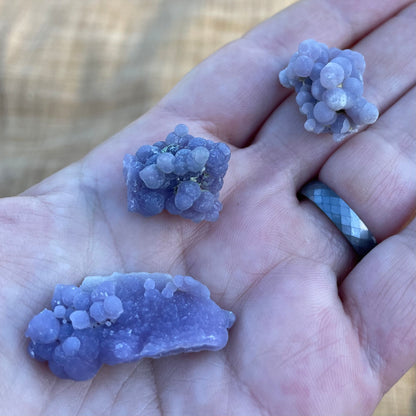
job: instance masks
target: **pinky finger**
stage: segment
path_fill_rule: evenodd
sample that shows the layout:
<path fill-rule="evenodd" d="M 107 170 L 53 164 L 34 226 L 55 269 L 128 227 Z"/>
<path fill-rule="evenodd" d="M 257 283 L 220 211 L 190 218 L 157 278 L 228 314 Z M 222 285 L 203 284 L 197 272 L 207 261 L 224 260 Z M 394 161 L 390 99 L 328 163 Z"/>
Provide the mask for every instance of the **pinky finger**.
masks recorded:
<path fill-rule="evenodd" d="M 358 332 L 361 345 L 366 354 L 373 370 L 379 378 L 384 392 L 388 390 L 416 361 L 416 258 L 414 249 L 416 241 L 416 218 L 401 232 L 385 240 L 363 259 L 343 282 L 340 288 L 340 292 L 345 308 Z"/>

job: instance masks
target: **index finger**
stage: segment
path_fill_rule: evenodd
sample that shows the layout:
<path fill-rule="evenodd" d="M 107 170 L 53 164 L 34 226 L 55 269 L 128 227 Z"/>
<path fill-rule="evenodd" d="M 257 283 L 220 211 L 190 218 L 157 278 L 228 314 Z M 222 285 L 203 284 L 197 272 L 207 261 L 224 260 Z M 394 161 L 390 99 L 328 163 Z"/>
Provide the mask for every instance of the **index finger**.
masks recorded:
<path fill-rule="evenodd" d="M 388 0 L 365 0 L 350 2 L 342 1 L 309 0 L 298 2 L 262 23 L 238 40 L 227 45 L 194 69 L 160 102 L 157 108 L 174 119 L 171 123 L 185 121 L 190 125 L 196 123 L 206 131 L 238 147 L 246 146 L 250 139 L 272 111 L 290 92 L 278 84 L 277 77 L 279 71 L 286 65 L 289 57 L 304 38 L 316 38 L 333 46 L 344 47 L 353 43 L 408 4 L 407 0 L 392 1 Z"/>

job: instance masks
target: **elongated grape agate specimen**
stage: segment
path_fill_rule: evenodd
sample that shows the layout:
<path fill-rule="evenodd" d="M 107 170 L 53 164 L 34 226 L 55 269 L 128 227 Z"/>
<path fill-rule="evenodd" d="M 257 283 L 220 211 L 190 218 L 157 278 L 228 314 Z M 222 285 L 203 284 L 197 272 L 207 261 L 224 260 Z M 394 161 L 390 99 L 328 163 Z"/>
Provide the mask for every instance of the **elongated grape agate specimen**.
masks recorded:
<path fill-rule="evenodd" d="M 210 221 L 216 221 L 223 206 L 218 199 L 231 154 L 229 147 L 224 143 L 215 143 L 209 140 L 190 135 L 187 126 L 180 124 L 162 141 L 157 142 L 152 145 L 145 145 L 139 148 L 135 155 L 127 154 L 123 162 L 123 170 L 128 190 L 128 210 L 147 216 L 152 216 L 160 213 L 165 209 L 171 214 L 180 216 L 198 222 L 203 220 Z"/>
<path fill-rule="evenodd" d="M 296 100 L 301 112 L 308 117 L 303 127 L 308 131 L 316 133 L 332 133 L 335 141 L 340 141 L 348 135 L 357 131 L 360 126 L 371 124 L 377 120 L 379 114 L 376 106 L 363 98 L 363 75 L 366 65 L 363 55 L 355 51 L 349 50 L 341 50 L 337 48 L 328 48 L 325 44 L 309 39 L 300 43 L 298 50 L 291 58 L 288 66 L 280 72 L 279 79 L 283 87 L 294 88 L 297 93 Z"/>
<path fill-rule="evenodd" d="M 30 338 L 29 353 L 32 357 L 40 361 L 48 361 L 51 371 L 59 377 L 77 380 L 86 380 L 92 378 L 103 364 L 115 364 L 139 360 L 146 357 L 155 358 L 185 352 L 222 349 L 228 341 L 228 331 L 236 319 L 233 313 L 222 309 L 210 299 L 210 292 L 208 288 L 189 276 L 175 276 L 159 273 L 133 273 L 125 274 L 115 273 L 109 276 L 94 276 L 86 277 L 80 287 L 69 285 L 56 285 L 50 309 L 45 309 L 31 320 L 25 335 Z"/>

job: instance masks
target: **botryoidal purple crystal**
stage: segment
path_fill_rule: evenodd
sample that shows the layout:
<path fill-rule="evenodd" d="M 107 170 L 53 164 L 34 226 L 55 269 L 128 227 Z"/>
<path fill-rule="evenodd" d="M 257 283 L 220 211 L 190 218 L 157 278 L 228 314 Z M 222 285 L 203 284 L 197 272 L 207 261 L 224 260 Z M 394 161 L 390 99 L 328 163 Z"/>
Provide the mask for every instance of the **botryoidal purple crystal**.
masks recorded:
<path fill-rule="evenodd" d="M 279 73 L 280 84 L 288 88 L 294 88 L 297 94 L 296 99 L 300 112 L 306 115 L 307 119 L 304 125 L 305 130 L 318 134 L 331 132 L 335 141 L 340 141 L 350 134 L 357 132 L 360 126 L 372 124 L 377 120 L 379 113 L 375 105 L 369 102 L 362 96 L 364 87 L 363 76 L 366 65 L 363 55 L 358 52 L 347 49 L 329 48 L 325 44 L 309 39 L 300 43 L 297 51 L 291 58 L 288 66 Z"/>
<path fill-rule="evenodd" d="M 162 141 L 157 142 L 152 145 L 145 145 L 139 148 L 135 155 L 127 154 L 123 161 L 123 172 L 127 186 L 129 211 L 137 212 L 145 216 L 151 216 L 159 214 L 165 209 L 172 215 L 178 215 L 196 222 L 204 221 L 217 221 L 222 205 L 218 198 L 228 166 L 231 153 L 229 147 L 224 143 L 216 143 L 206 139 L 190 135 L 187 126 L 180 124 Z"/>
<path fill-rule="evenodd" d="M 210 297 L 210 290 L 201 283 L 189 276 L 172 276 L 167 274 L 142 272 L 125 274 L 115 273 L 109 276 L 90 276 L 85 278 L 80 287 L 57 284 L 51 303 L 51 310 L 45 309 L 31 319 L 25 334 L 31 339 L 28 349 L 30 356 L 40 361 L 47 361 L 52 372 L 59 377 L 77 380 L 86 380 L 92 378 L 103 364 L 114 365 L 120 363 L 139 360 L 146 357 L 155 358 L 186 352 L 195 352 L 203 350 L 221 350 L 228 342 L 228 330 L 234 323 L 235 317 L 232 312 L 221 309 Z"/>

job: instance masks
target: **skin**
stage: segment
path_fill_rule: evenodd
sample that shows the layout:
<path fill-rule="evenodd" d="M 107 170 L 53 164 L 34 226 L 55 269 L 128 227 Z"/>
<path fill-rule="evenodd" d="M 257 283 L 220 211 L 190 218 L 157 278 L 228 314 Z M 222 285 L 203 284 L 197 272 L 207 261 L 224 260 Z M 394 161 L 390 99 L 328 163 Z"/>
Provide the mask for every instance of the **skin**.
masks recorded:
<path fill-rule="evenodd" d="M 0 318 L 0 414 L 15 415 L 370 415 L 383 395 L 416 361 L 416 261 L 414 257 L 416 192 L 414 127 L 416 63 L 414 52 L 416 3 L 398 0 L 302 1 L 259 25 L 241 39 L 226 46 L 189 73 L 156 107 L 76 163 L 16 197 L 0 200 Z M 42 364 L 28 358 L 24 331 L 31 317 L 47 306 L 56 283 L 79 284 L 85 275 L 115 272 L 152 271 L 191 274 L 210 288 L 215 301 L 238 316 L 227 347 L 219 352 L 203 352 L 102 368 L 93 380 L 78 382 L 58 379 Z M 197 224 L 166 214 L 148 218 L 127 211 L 121 161 L 125 153 L 134 153 L 140 145 L 163 139 L 181 121 L 189 126 L 191 134 L 228 142 L 233 152 L 221 197 L 224 207 L 217 222 Z M 365 97 L 379 107 L 381 115 L 376 124 L 338 144 L 327 135 L 306 134 L 292 92 L 278 85 L 277 76 L 301 40 L 311 38 L 342 48 L 352 47 L 366 56 Z M 298 189 L 317 175 L 351 205 L 376 236 L 379 244 L 360 262 L 341 234 L 312 203 L 296 199 Z"/>

